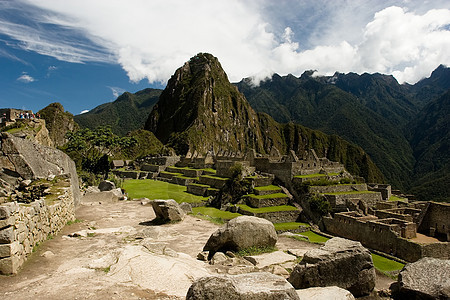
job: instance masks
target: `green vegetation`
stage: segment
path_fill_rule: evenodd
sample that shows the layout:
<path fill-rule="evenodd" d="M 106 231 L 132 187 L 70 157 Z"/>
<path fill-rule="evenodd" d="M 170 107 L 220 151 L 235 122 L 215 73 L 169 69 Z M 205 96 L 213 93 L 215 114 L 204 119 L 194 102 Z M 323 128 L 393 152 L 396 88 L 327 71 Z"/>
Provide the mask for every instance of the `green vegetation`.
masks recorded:
<path fill-rule="evenodd" d="M 374 267 L 386 275 L 396 280 L 396 276 L 392 276 L 392 272 L 399 271 L 404 267 L 404 264 L 398 262 L 373 253 L 371 253 L 372 258 L 374 265 Z"/>
<path fill-rule="evenodd" d="M 279 231 L 280 230 L 284 231 L 285 230 L 292 230 L 296 229 L 300 226 L 310 227 L 310 225 L 306 223 L 296 222 L 289 222 L 287 223 L 275 223 L 274 222 L 275 230 Z"/>
<path fill-rule="evenodd" d="M 373 194 L 377 192 L 371 191 L 347 191 L 345 192 L 338 192 L 330 193 L 326 193 L 324 194 L 331 195 L 336 195 L 353 194 Z"/>
<path fill-rule="evenodd" d="M 208 219 L 216 223 L 222 224 L 224 220 L 228 220 L 232 219 L 241 215 L 241 214 L 237 213 L 233 213 L 228 211 L 223 211 L 213 207 L 207 207 L 203 206 L 201 207 L 196 207 L 191 210 L 193 210 L 193 214 L 196 215 L 199 213 L 205 216 L 211 217 Z"/>
<path fill-rule="evenodd" d="M 238 204 L 237 206 L 244 210 L 249 212 L 258 214 L 259 213 L 279 212 L 284 211 L 292 211 L 297 210 L 297 208 L 293 206 L 286 205 L 278 206 L 265 207 L 259 208 L 253 208 L 243 204 Z"/>
<path fill-rule="evenodd" d="M 63 106 L 59 103 L 55 102 L 50 104 L 46 107 L 42 109 L 38 112 L 41 118 L 45 120 L 46 127 L 48 130 L 50 137 L 57 147 L 63 146 L 66 142 L 65 134 L 69 131 L 74 131 L 78 130 L 78 125 L 74 121 L 74 117 L 70 112 L 66 112 Z"/>
<path fill-rule="evenodd" d="M 229 180 L 231 178 L 222 177 L 211 175 L 202 175 L 202 177 L 215 179 L 225 181 Z"/>
<path fill-rule="evenodd" d="M 323 216 L 324 215 L 328 214 L 332 209 L 331 205 L 323 196 L 319 195 L 311 195 L 308 199 L 308 200 L 311 210 Z"/>
<path fill-rule="evenodd" d="M 83 220 L 77 219 L 73 220 L 74 221 L 70 220 L 65 224 L 69 226 L 70 226 L 70 225 L 79 223 L 83 222 Z"/>
<path fill-rule="evenodd" d="M 268 185 L 270 186 L 265 186 L 255 187 L 254 189 L 258 191 L 281 191 L 281 188 L 278 186 L 272 185 Z"/>
<path fill-rule="evenodd" d="M 124 180 L 123 187 L 128 194 L 129 198 L 132 199 L 141 198 L 145 197 L 149 199 L 173 199 L 179 203 L 186 202 L 190 203 L 207 201 L 207 197 L 203 197 L 190 194 L 186 192 L 186 187 L 169 183 L 147 179 L 141 180 L 134 179 Z"/>
<path fill-rule="evenodd" d="M 389 199 L 389 201 L 400 201 L 404 202 L 406 201 L 407 203 L 407 199 L 405 198 L 400 197 L 393 195 L 391 195 Z"/>
<path fill-rule="evenodd" d="M 321 177 L 325 177 L 328 175 L 324 174 L 317 173 L 315 174 L 299 175 L 294 176 L 294 178 L 312 178 Z"/>
<path fill-rule="evenodd" d="M 309 238 L 309 242 L 314 243 L 325 243 L 329 238 L 326 237 L 315 233 L 316 232 L 310 231 L 305 231 L 307 232 L 303 232 L 300 234 Z"/>
<path fill-rule="evenodd" d="M 258 199 L 262 199 L 279 198 L 283 198 L 287 197 L 287 195 L 283 193 L 275 193 L 273 194 L 260 195 L 250 194 L 246 195 L 246 197 L 250 197 Z"/>
<path fill-rule="evenodd" d="M 145 122 L 153 107 L 158 100 L 162 90 L 149 88 L 137 92 L 133 94 L 126 92 L 121 95 L 113 102 L 109 102 L 101 105 L 84 114 L 77 115 L 73 118 L 82 128 L 89 128 L 92 130 L 99 126 L 109 125 L 114 133 L 121 136 L 125 136 L 128 132 L 140 129 L 144 127 Z"/>
<path fill-rule="evenodd" d="M 250 256 L 261 255 L 259 254 L 270 253 L 278 250 L 276 247 L 272 246 L 253 246 L 245 249 L 242 249 L 236 252 L 236 255 L 240 257 Z"/>

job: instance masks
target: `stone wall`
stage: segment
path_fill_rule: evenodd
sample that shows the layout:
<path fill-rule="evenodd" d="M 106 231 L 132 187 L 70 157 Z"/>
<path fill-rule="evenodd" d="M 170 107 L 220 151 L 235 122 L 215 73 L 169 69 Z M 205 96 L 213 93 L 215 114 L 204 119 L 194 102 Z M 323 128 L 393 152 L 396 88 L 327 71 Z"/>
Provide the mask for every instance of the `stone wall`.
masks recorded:
<path fill-rule="evenodd" d="M 75 219 L 74 215 L 75 207 L 74 196 L 70 187 L 59 188 L 59 196 L 53 194 L 27 205 L 11 202 L 0 205 L 0 274 L 15 274 L 36 245 L 56 234 L 65 226 L 67 222 Z"/>
<path fill-rule="evenodd" d="M 323 221 L 327 232 L 346 238 L 359 241 L 366 247 L 390 254 L 409 262 L 413 262 L 423 257 L 427 256 L 446 259 L 450 259 L 450 243 L 446 242 L 442 243 L 438 242 L 429 244 L 422 244 L 416 243 L 408 239 L 401 237 L 402 233 L 401 226 L 396 226 L 396 224 L 383 223 L 375 220 L 369 220 L 365 217 L 359 218 L 350 213 L 335 214 L 334 218 L 324 216 Z M 405 228 L 404 235 L 410 235 Z"/>
<path fill-rule="evenodd" d="M 429 234 L 433 236 L 437 235 L 443 236 L 448 241 L 450 241 L 450 204 L 448 203 L 429 202 L 429 205 L 425 215 L 419 228 L 419 232 L 424 232 L 425 234 Z"/>

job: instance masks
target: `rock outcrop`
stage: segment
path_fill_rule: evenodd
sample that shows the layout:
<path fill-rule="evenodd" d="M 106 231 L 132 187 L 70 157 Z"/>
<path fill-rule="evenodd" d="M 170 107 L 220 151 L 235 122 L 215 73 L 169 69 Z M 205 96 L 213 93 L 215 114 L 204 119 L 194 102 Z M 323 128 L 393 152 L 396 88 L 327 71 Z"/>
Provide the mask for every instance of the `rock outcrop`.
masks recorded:
<path fill-rule="evenodd" d="M 49 138 L 50 138 L 54 146 L 63 146 L 67 141 L 65 136 L 68 131 L 73 131 L 77 129 L 78 125 L 74 122 L 73 115 L 70 113 L 65 111 L 63 107 L 60 103 L 51 103 L 46 107 L 38 112 L 40 114 L 41 118 L 45 120 L 48 131 Z"/>
<path fill-rule="evenodd" d="M 187 293 L 186 300 L 257 300 L 270 300 L 274 299 L 281 300 L 295 300 L 300 299 L 295 290 L 284 278 L 269 273 L 261 272 L 259 273 L 252 273 L 230 276 L 213 276 L 200 278 L 192 284 Z"/>
<path fill-rule="evenodd" d="M 70 183 L 74 198 L 75 206 L 79 205 L 81 197 L 75 163 L 63 152 L 54 148 L 41 145 L 35 142 L 29 140 L 16 137 L 8 133 L 1 133 L 0 138 L 0 161 L 4 162 L 1 167 L 0 172 L 0 177 L 4 186 L 9 185 L 9 189 L 16 188 L 16 184 L 22 180 L 50 179 L 62 175 L 70 176 Z"/>
<path fill-rule="evenodd" d="M 114 183 L 108 180 L 105 180 L 101 181 L 98 187 L 100 191 L 110 191 L 114 189 L 116 189 L 116 187 Z"/>
<path fill-rule="evenodd" d="M 327 241 L 323 247 L 309 251 L 305 254 L 302 260 L 294 269 L 289 278 L 289 282 L 297 289 L 316 287 L 337 286 L 348 290 L 356 297 L 369 294 L 375 288 L 375 270 L 370 252 L 358 242 L 335 237 Z"/>
<path fill-rule="evenodd" d="M 394 299 L 450 299 L 450 260 L 444 260 L 427 257 L 406 265 L 400 273 L 398 279 L 398 284 L 393 285 L 392 287 Z"/>
<path fill-rule="evenodd" d="M 172 199 L 167 200 L 154 200 L 150 202 L 155 213 L 157 221 L 168 222 L 175 222 L 183 220 L 186 214 L 180 207 L 178 203 Z"/>
<path fill-rule="evenodd" d="M 254 246 L 258 247 L 269 246 L 274 246 L 277 241 L 277 235 L 274 226 L 271 222 L 264 219 L 251 216 L 240 216 L 231 220 L 225 225 L 212 234 L 204 247 L 203 251 L 210 251 L 210 254 L 220 251 L 232 250 L 236 251 Z"/>

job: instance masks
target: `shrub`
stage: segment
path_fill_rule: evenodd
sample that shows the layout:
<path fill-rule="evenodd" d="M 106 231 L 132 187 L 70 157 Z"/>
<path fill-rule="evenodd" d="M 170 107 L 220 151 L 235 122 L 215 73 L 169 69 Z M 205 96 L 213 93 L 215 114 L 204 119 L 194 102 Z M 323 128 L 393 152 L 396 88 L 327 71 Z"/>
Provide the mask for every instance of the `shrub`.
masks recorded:
<path fill-rule="evenodd" d="M 317 195 L 313 195 L 309 197 L 309 202 L 311 210 L 321 215 L 325 215 L 331 212 L 331 206 L 329 202 L 325 199 L 325 197 Z"/>

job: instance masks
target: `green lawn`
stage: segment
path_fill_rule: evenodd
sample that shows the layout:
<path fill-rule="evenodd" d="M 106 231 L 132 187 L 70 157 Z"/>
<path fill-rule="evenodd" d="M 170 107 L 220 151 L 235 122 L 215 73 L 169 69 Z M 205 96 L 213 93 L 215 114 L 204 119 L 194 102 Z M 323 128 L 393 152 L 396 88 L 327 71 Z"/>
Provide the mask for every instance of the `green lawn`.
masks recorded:
<path fill-rule="evenodd" d="M 296 178 L 311 178 L 320 177 L 324 177 L 328 176 L 325 174 L 321 174 L 317 173 L 315 174 L 301 175 L 297 175 L 293 177 Z"/>
<path fill-rule="evenodd" d="M 272 185 L 267 185 L 269 186 L 265 186 L 255 187 L 254 190 L 261 191 L 279 191 L 282 189 L 278 186 Z"/>
<path fill-rule="evenodd" d="M 222 177 L 211 175 L 202 175 L 202 177 L 216 179 L 226 181 L 230 179 L 228 178 Z"/>
<path fill-rule="evenodd" d="M 401 270 L 404 266 L 404 264 L 389 259 L 376 254 L 372 253 L 372 257 L 375 268 L 379 270 L 384 273 L 388 272 Z"/>
<path fill-rule="evenodd" d="M 186 192 L 186 187 L 165 182 L 161 181 L 157 181 L 149 179 L 140 180 L 134 179 L 129 179 L 124 181 L 123 187 L 128 194 L 129 199 L 133 199 L 145 197 L 149 199 L 173 199 L 179 203 L 183 202 L 187 202 L 189 203 L 206 201 L 209 197 L 203 197 L 190 194 Z"/>
<path fill-rule="evenodd" d="M 325 193 L 323 194 L 332 195 L 336 195 L 353 194 L 372 194 L 377 192 L 371 191 L 347 191 L 345 192 L 339 192 L 329 193 Z"/>
<path fill-rule="evenodd" d="M 407 202 L 407 199 L 405 198 L 400 197 L 393 195 L 391 195 L 389 199 L 389 201 L 400 201 Z"/>
<path fill-rule="evenodd" d="M 260 195 L 250 194 L 246 195 L 246 197 L 250 197 L 258 199 L 262 199 L 279 198 L 283 198 L 287 197 L 287 195 L 283 193 L 275 193 L 273 194 Z"/>
<path fill-rule="evenodd" d="M 252 208 L 246 205 L 242 204 L 238 204 L 237 206 L 246 211 L 254 213 L 262 213 L 273 212 L 286 211 L 290 211 L 297 210 L 297 208 L 293 206 L 286 205 L 278 206 L 265 207 L 259 208 Z"/>
<path fill-rule="evenodd" d="M 305 226 L 309 227 L 310 225 L 306 223 L 296 222 L 290 222 L 286 223 L 274 223 L 275 229 L 276 230 L 291 230 L 296 229 L 300 226 Z"/>
<path fill-rule="evenodd" d="M 195 216 L 198 213 L 211 217 L 213 219 L 217 219 L 228 220 L 232 219 L 241 215 L 241 214 L 237 213 L 233 213 L 228 211 L 223 211 L 213 207 L 207 207 L 204 206 L 200 207 L 196 207 L 192 209 Z"/>
<path fill-rule="evenodd" d="M 319 235 L 311 231 L 309 231 L 301 233 L 301 235 L 306 236 L 308 237 L 310 242 L 315 243 L 324 243 L 330 238 L 324 237 L 326 236 Z"/>

